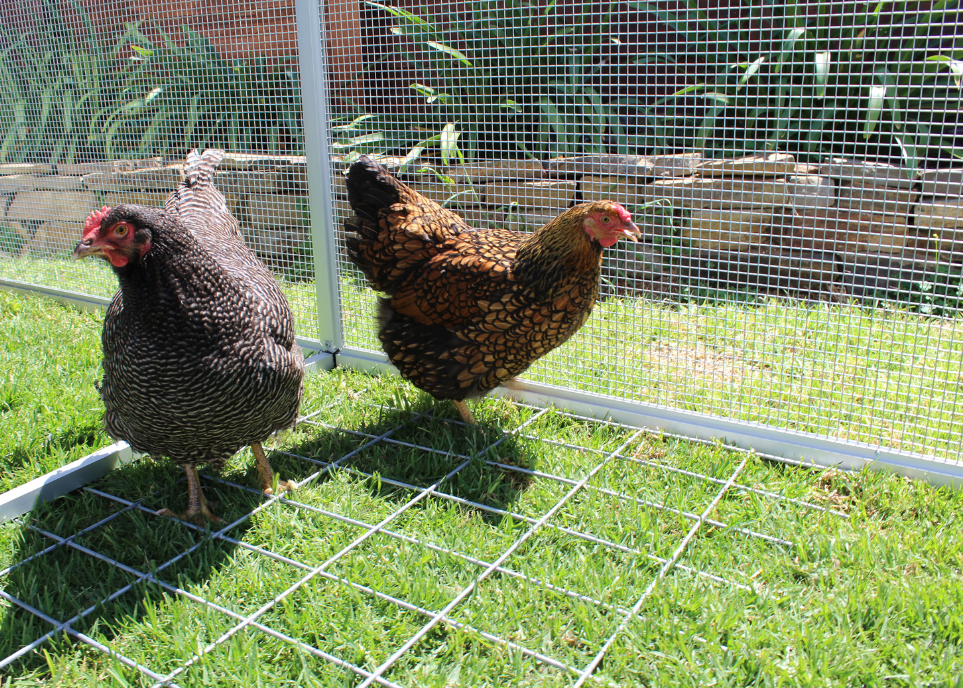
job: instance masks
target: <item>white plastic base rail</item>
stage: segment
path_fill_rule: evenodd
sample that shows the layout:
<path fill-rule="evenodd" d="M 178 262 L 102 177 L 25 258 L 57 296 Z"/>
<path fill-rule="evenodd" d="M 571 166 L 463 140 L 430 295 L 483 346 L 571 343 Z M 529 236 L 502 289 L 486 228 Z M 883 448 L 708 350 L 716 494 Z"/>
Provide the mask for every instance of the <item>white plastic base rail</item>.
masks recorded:
<path fill-rule="evenodd" d="M 822 467 L 837 467 L 848 470 L 858 470 L 868 466 L 873 469 L 886 470 L 941 486 L 963 487 L 963 463 L 857 442 L 845 441 L 692 411 L 633 401 L 566 388 L 520 380 L 516 389 L 498 388 L 492 394 L 511 398 L 538 406 L 552 406 L 578 415 L 611 420 L 630 426 L 659 430 L 696 439 L 708 440 L 715 439 L 770 456 Z M 370 372 L 397 372 L 383 353 L 346 347 L 337 353 L 337 365 Z"/>

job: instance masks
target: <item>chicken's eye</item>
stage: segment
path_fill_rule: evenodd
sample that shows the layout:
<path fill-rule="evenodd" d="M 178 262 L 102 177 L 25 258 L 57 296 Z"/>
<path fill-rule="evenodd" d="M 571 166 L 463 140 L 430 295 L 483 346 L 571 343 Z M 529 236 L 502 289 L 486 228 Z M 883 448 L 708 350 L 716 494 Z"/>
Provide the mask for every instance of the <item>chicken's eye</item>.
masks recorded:
<path fill-rule="evenodd" d="M 603 224 L 607 224 L 611 222 L 611 218 L 608 216 L 602 216 L 600 220 Z"/>
<path fill-rule="evenodd" d="M 121 223 L 114 229 L 114 234 L 119 237 L 122 237 L 126 236 L 130 229 L 129 225 Z"/>

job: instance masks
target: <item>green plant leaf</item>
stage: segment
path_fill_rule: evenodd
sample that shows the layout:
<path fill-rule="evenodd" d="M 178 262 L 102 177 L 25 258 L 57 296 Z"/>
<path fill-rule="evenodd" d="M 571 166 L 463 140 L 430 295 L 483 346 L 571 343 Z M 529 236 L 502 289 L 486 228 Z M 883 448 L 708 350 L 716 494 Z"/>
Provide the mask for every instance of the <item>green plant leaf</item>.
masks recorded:
<path fill-rule="evenodd" d="M 868 139 L 875 129 L 883 109 L 887 91 L 887 86 L 871 85 L 869 88 L 869 99 L 867 115 L 864 127 L 864 139 Z"/>
<path fill-rule="evenodd" d="M 457 59 L 465 65 L 469 67 L 473 66 L 466 56 L 455 48 L 433 40 L 428 40 L 424 43 L 436 50 L 449 55 Z"/>
<path fill-rule="evenodd" d="M 376 132 L 348 139 L 346 142 L 340 143 L 333 143 L 332 148 L 351 148 L 359 145 L 378 142 L 384 140 L 384 134 L 381 132 Z"/>
<path fill-rule="evenodd" d="M 448 166 L 452 157 L 457 155 L 458 149 L 456 144 L 461 132 L 456 131 L 456 123 L 452 122 L 445 125 L 441 132 L 440 146 L 443 163 L 446 166 Z"/>
<path fill-rule="evenodd" d="M 394 7 L 369 0 L 365 0 L 365 4 L 384 10 L 395 16 L 405 20 L 413 24 L 424 26 L 430 26 L 427 22 L 416 15 L 409 12 L 403 9 Z"/>
<path fill-rule="evenodd" d="M 752 76 L 754 76 L 759 70 L 766 60 L 766 56 L 764 55 L 759 57 L 751 63 L 744 63 L 737 65 L 732 65 L 732 68 L 739 67 L 745 67 L 746 71 L 742 76 L 739 81 L 740 86 L 746 84 Z"/>
<path fill-rule="evenodd" d="M 954 81 L 959 89 L 963 83 L 963 60 L 958 59 L 945 55 L 933 55 L 927 58 L 927 62 L 931 62 L 941 64 L 947 66 L 952 72 L 954 76 Z"/>
<path fill-rule="evenodd" d="M 816 96 L 820 98 L 825 97 L 826 88 L 829 76 L 831 63 L 831 53 L 828 51 L 814 53 L 813 61 L 815 74 L 816 90 Z"/>

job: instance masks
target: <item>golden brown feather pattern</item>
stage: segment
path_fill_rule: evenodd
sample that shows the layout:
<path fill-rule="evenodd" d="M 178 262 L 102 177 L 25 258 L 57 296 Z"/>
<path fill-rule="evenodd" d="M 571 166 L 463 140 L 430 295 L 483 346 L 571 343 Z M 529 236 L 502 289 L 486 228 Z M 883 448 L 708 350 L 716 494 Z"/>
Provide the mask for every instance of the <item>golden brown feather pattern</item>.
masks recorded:
<path fill-rule="evenodd" d="M 586 321 L 597 298 L 602 245 L 585 227 L 594 218 L 623 218 L 622 226 L 639 232 L 622 207 L 607 201 L 575 206 L 532 234 L 503 230 L 474 231 L 459 216 L 408 188 L 376 163 L 364 157 L 350 167 L 347 182 L 349 200 L 356 214 L 345 222 L 349 258 L 365 273 L 372 287 L 388 295 L 380 300 L 381 329 L 378 334 L 387 354 L 404 378 L 439 399 L 461 400 L 480 396 L 525 371 L 533 362 L 570 338 Z"/>

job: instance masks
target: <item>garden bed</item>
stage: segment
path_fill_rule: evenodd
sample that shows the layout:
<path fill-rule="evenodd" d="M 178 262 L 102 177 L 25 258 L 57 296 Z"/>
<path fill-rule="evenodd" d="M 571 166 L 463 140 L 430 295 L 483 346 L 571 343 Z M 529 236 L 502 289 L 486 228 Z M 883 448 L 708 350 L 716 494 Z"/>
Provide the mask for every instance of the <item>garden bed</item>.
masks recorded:
<path fill-rule="evenodd" d="M 544 166 L 536 161 L 492 161 L 446 167 L 404 164 L 398 174 L 417 191 L 459 212 L 475 227 L 537 228 L 574 203 L 610 198 L 634 210 L 643 231 L 643 244 L 609 256 L 607 279 L 624 293 L 670 296 L 690 288 L 745 289 L 825 300 L 892 298 L 925 302 L 925 284 L 937 283 L 952 297 L 961 284 L 963 205 L 963 169 L 923 172 L 909 180 L 899 167 L 834 159 L 820 165 L 797 164 L 791 155 L 775 153 L 730 160 L 704 160 L 697 154 L 662 156 L 586 156 L 554 159 Z M 180 166 L 153 159 L 81 165 L 1 165 L 0 180 L 4 214 L 0 232 L 0 252 L 11 256 L 66 257 L 77 242 L 84 219 L 93 208 L 128 203 L 160 206 L 181 178 Z M 250 246 L 270 267 L 288 279 L 313 278 L 305 161 L 303 156 L 228 154 L 215 177 Z M 336 221 L 350 213 L 342 184 L 335 182 Z M 405 159 L 385 156 L 387 167 L 397 169 Z M 344 166 L 338 157 L 331 162 L 335 173 Z"/>

